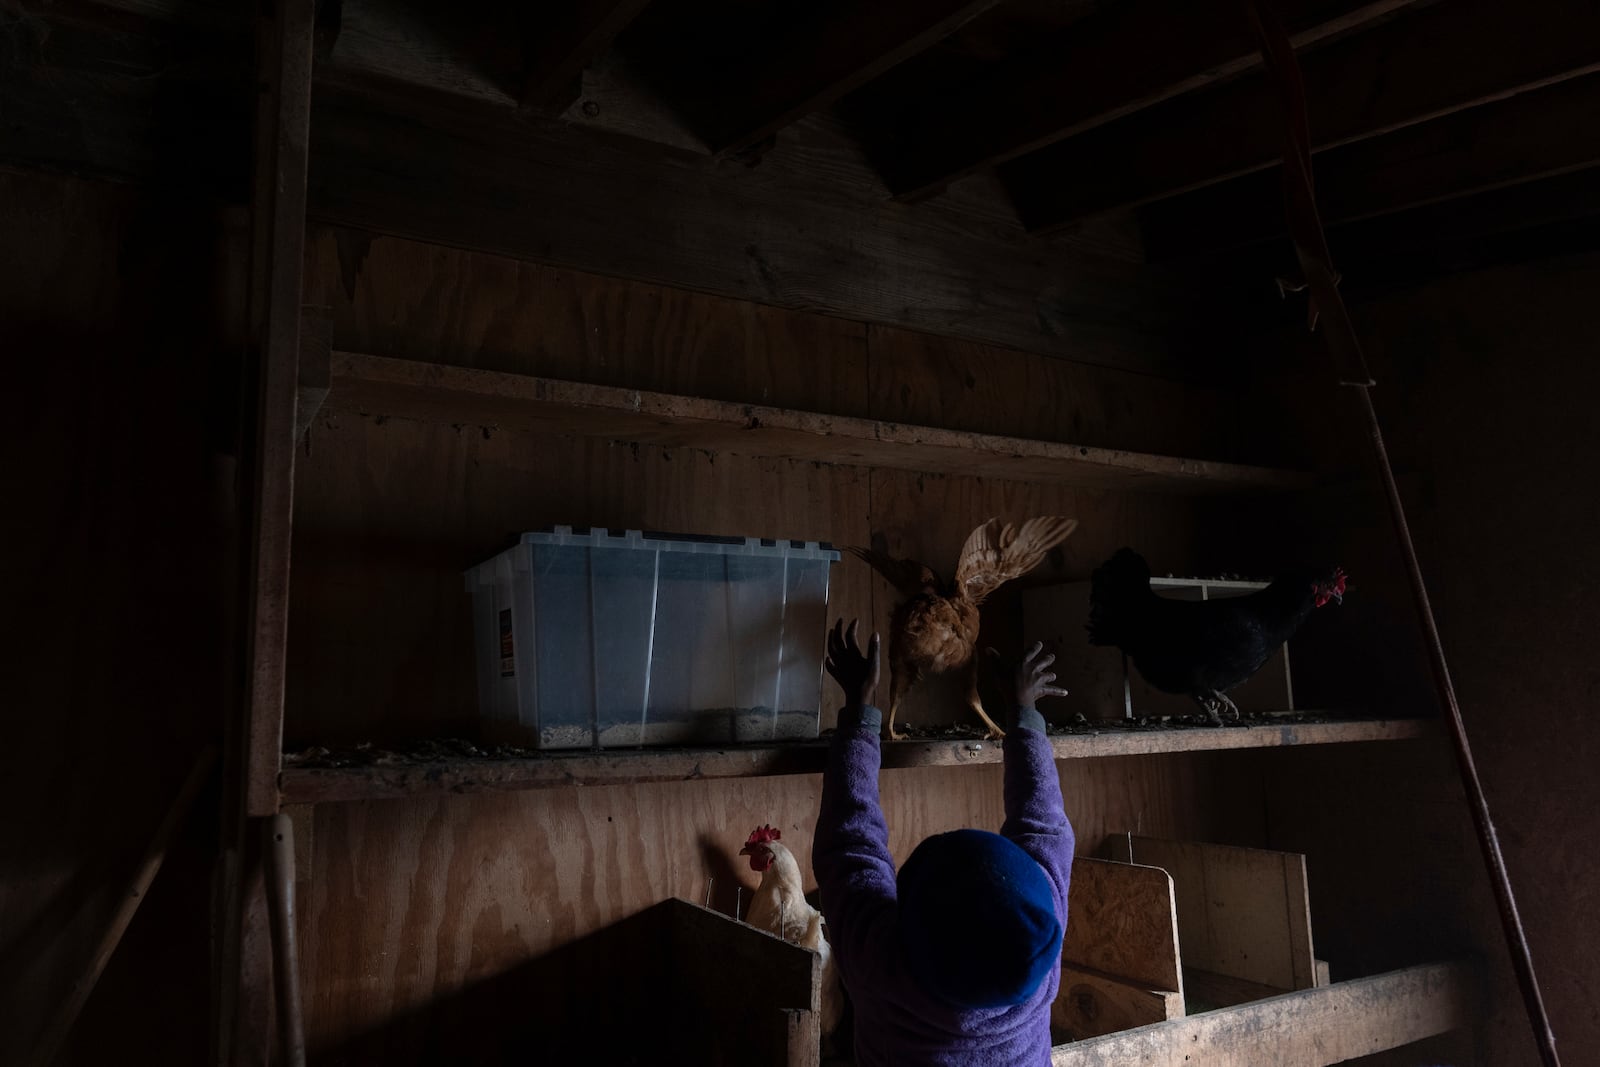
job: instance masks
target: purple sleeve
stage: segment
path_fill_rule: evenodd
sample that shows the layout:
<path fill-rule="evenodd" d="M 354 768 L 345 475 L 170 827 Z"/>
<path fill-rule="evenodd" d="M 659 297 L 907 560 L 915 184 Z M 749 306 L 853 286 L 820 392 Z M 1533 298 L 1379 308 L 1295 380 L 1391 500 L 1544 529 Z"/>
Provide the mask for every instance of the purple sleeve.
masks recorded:
<path fill-rule="evenodd" d="M 828 939 L 846 982 L 853 983 L 874 974 L 889 950 L 885 940 L 893 935 L 891 918 L 897 896 L 895 866 L 888 848 L 888 830 L 880 805 L 878 778 L 881 756 L 877 729 L 870 721 L 877 713 L 869 707 L 866 721 L 844 725 L 847 713 L 841 712 L 841 725 L 831 743 L 824 772 L 819 818 L 813 844 L 813 867 L 817 876 Z"/>
<path fill-rule="evenodd" d="M 1074 832 L 1066 815 L 1052 748 L 1047 735 L 1035 729 L 1019 728 L 1008 733 L 1004 742 L 1004 798 L 1006 817 L 1001 833 L 1021 847 L 1041 865 L 1055 887 L 1057 915 L 1064 929 L 1067 922 L 1067 899 L 1075 841 Z"/>

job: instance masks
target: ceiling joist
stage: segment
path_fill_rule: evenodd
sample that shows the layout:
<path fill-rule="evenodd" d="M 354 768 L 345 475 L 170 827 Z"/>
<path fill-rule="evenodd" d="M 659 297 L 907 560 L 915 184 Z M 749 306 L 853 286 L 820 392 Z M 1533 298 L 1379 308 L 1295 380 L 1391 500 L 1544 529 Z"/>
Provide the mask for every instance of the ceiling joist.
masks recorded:
<path fill-rule="evenodd" d="M 545 4 L 529 5 L 529 24 L 526 29 L 526 74 L 519 103 L 522 107 L 556 115 L 565 108 L 579 92 L 582 71 L 610 47 L 617 35 L 643 11 L 649 0 L 579 0 L 566 6 Z"/>
<path fill-rule="evenodd" d="M 654 8 L 621 45 L 656 90 L 671 102 L 714 154 L 738 154 L 758 145 L 784 127 L 818 111 L 944 38 L 994 4 L 997 0 L 924 0 L 916 4 L 884 4 L 834 0 L 806 5 L 762 5 L 718 0 L 684 6 L 665 5 L 658 16 Z"/>
<path fill-rule="evenodd" d="M 894 197 L 910 201 L 941 191 L 951 181 L 1259 66 L 1260 60 L 1241 9 L 1207 4 L 1173 4 L 1166 0 L 1129 0 L 1082 21 L 1025 57 L 1007 57 L 977 79 L 905 100 L 873 99 L 870 91 L 856 109 L 865 117 L 863 134 Z M 1414 0 L 1285 0 L 1282 13 L 1298 48 L 1343 33 L 1407 8 Z"/>
<path fill-rule="evenodd" d="M 1600 166 L 1600 74 L 1573 79 L 1320 154 L 1317 163 L 1319 205 L 1324 222 L 1334 224 L 1373 218 L 1535 180 Z M 1278 238 L 1284 234 L 1279 176 L 1275 168 L 1156 203 L 1141 209 L 1146 252 L 1150 261 L 1171 261 L 1205 256 Z"/>
<path fill-rule="evenodd" d="M 1319 151 L 1387 133 L 1600 69 L 1600 6 L 1592 0 L 1543 0 L 1534 19 L 1526 7 L 1497 0 L 1461 0 L 1420 8 L 1374 29 L 1309 52 L 1302 62 L 1315 149 Z M 1172 101 L 1129 118 L 1062 141 L 1000 167 L 1000 175 L 1026 226 L 1037 233 L 1113 209 L 1133 207 L 1271 167 L 1281 152 L 1278 105 L 1261 76 L 1255 75 Z"/>

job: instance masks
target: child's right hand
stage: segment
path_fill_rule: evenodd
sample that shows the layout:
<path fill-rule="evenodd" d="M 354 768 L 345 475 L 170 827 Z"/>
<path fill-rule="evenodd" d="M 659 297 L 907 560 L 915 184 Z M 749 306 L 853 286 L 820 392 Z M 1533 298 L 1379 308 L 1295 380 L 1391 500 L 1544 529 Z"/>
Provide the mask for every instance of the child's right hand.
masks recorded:
<path fill-rule="evenodd" d="M 860 651 L 856 637 L 858 620 L 851 620 L 847 630 L 841 618 L 829 634 L 826 669 L 843 690 L 847 707 L 860 708 L 873 705 L 880 673 L 880 639 L 877 633 L 872 634 L 864 654 Z"/>

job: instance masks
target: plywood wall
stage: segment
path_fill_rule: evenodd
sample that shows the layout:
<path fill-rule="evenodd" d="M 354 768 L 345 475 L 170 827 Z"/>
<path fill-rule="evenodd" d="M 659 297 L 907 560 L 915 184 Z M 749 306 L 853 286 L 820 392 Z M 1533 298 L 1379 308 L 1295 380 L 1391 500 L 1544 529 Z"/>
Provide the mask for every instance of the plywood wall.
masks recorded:
<path fill-rule="evenodd" d="M 1591 257 L 1448 278 L 1359 306 L 1357 316 L 1379 384 L 1374 394 L 1403 487 L 1447 653 L 1560 1047 L 1581 1061 L 1600 1045 L 1600 966 L 1583 931 L 1592 929 L 1600 867 L 1592 842 L 1600 828 L 1600 664 L 1593 650 L 1600 627 L 1600 558 L 1594 550 L 1600 499 L 1592 486 L 1600 452 L 1593 414 L 1600 335 L 1593 312 L 1600 262 Z M 1344 891 L 1324 906 L 1347 929 L 1369 907 L 1395 943 L 1473 943 L 1495 967 L 1483 1062 L 1518 1067 L 1538 1061 L 1510 972 L 1475 841 L 1445 820 L 1463 804 L 1449 759 L 1432 769 L 1373 766 L 1380 788 L 1332 796 L 1320 826 L 1305 805 L 1282 805 L 1284 837 L 1325 837 L 1345 821 L 1383 828 L 1373 845 L 1386 864 L 1403 863 L 1388 881 L 1342 878 Z M 1292 420 L 1306 452 L 1357 465 L 1364 459 L 1354 411 L 1312 378 L 1282 383 L 1292 397 L 1328 396 L 1330 403 L 1302 405 Z M 1390 619 L 1414 634 L 1397 568 L 1384 564 L 1370 594 L 1394 605 Z M 1268 365 L 1301 364 L 1315 374 L 1323 368 L 1317 352 L 1274 346 Z M 1315 755 L 1301 753 L 1283 762 L 1283 792 L 1294 795 L 1293 775 L 1312 772 Z M 1416 782 L 1441 782 L 1428 801 Z M 1386 942 L 1377 938 L 1366 946 L 1370 961 Z"/>
<path fill-rule="evenodd" d="M 1044 573 L 1080 577 L 1125 542 L 1173 566 L 1195 565 L 1195 507 L 1177 498 L 792 463 L 372 417 L 322 417 L 309 436 L 299 472 L 287 727 L 290 743 L 380 741 L 474 731 L 470 623 L 459 571 L 498 550 L 518 531 L 558 523 L 871 543 L 948 567 L 969 529 L 991 515 L 1067 514 L 1083 524 Z M 1235 458 L 1254 445 L 1225 393 L 985 347 L 343 231 L 313 230 L 308 300 L 332 306 L 336 348 L 907 421 Z M 819 779 L 802 777 L 333 805 L 299 814 L 308 865 L 301 927 L 310 1035 L 331 1062 L 377 1056 L 411 1062 L 448 1028 L 453 1002 L 523 964 L 669 895 L 712 900 L 731 911 L 734 884 L 757 881 L 732 855 L 755 824 L 781 825 L 807 867 Z M 1264 833 L 1260 764 L 1246 754 L 1109 760 L 1063 766 L 1063 785 L 1085 850 L 1112 828 L 1253 842 Z M 1000 772 L 994 767 L 892 772 L 883 781 L 896 854 L 939 829 L 1000 823 Z M 853 560 L 834 568 L 832 613 L 887 622 L 893 594 Z M 949 721 L 964 714 L 950 692 L 930 686 L 907 711 L 913 721 Z M 987 611 L 989 637 L 1014 644 L 1016 602 L 1002 596 Z M 836 693 L 825 694 L 824 726 L 831 726 Z"/>

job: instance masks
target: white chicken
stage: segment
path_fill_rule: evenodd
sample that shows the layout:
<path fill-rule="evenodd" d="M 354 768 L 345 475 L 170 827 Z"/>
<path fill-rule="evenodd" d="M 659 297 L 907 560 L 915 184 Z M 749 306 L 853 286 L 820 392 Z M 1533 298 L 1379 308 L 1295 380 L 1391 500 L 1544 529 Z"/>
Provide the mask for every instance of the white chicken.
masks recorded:
<path fill-rule="evenodd" d="M 761 881 L 752 898 L 745 920 L 751 925 L 816 952 L 821 962 L 820 1023 L 822 1035 L 830 1035 L 837 1026 L 843 1010 L 843 992 L 824 931 L 824 917 L 805 900 L 801 873 L 795 857 L 779 840 L 781 832 L 769 825 L 754 830 L 739 854 L 748 856 L 750 868 L 761 874 Z"/>

